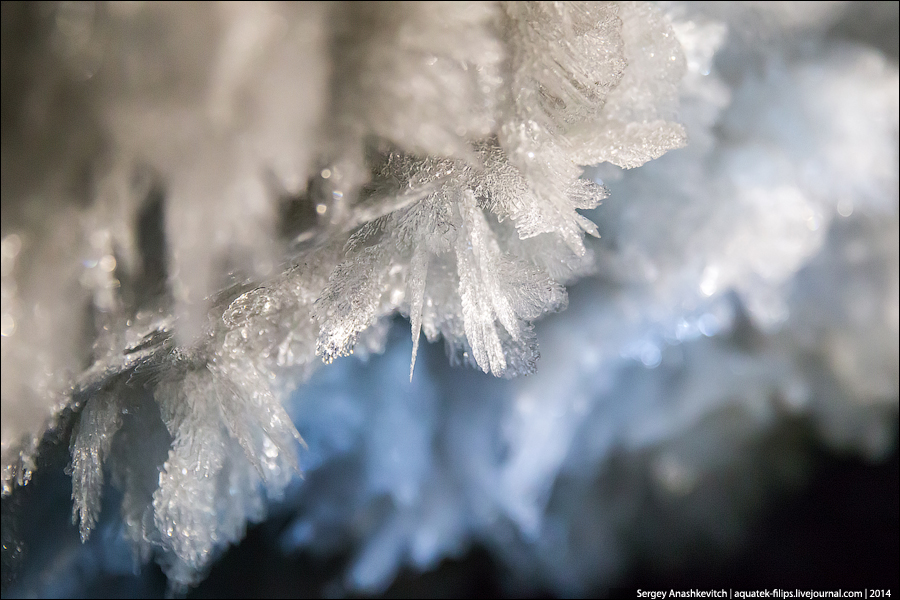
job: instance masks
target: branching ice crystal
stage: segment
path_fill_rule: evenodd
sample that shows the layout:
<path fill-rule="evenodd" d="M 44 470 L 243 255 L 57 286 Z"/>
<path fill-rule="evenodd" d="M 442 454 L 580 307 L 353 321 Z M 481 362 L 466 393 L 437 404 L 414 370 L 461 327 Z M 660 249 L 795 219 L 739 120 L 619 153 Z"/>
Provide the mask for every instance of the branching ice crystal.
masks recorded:
<path fill-rule="evenodd" d="M 2 443 L 4 497 L 29 481 L 41 441 L 69 441 L 73 512 L 83 542 L 97 526 L 105 483 L 120 490 L 123 531 L 139 561 L 157 560 L 176 589 L 200 582 L 215 558 L 282 496 L 302 464 L 360 463 L 332 511 L 329 478 L 314 491 L 325 499 L 297 518 L 290 531 L 348 530 L 360 548 L 346 578 L 354 589 L 378 591 L 406 561 L 424 569 L 477 538 L 563 594 L 583 593 L 599 572 L 591 558 L 615 546 L 609 497 L 594 494 L 594 474 L 615 446 L 655 454 L 652 472 L 673 495 L 686 495 L 720 464 L 684 441 L 708 418 L 713 442 L 733 452 L 763 427 L 772 395 L 799 411 L 826 381 L 845 392 L 822 391 L 812 412 L 831 438 L 877 450 L 885 446 L 878 419 L 896 395 L 897 68 L 874 49 L 824 45 L 844 6 L 692 6 L 635 2 L 63 3 L 42 5 L 3 3 Z M 375 380 L 375 398 L 287 399 L 323 363 L 351 353 L 364 357 L 385 351 L 389 320 L 399 313 L 410 320 L 412 343 L 409 394 L 396 392 L 401 382 Z M 465 396 L 476 374 L 457 374 L 439 412 L 431 372 L 414 374 L 422 340 L 443 340 L 450 360 L 505 379 L 536 372 L 539 354 L 534 322 L 569 305 L 566 286 L 586 277 L 595 303 L 580 305 L 577 327 L 548 326 L 550 375 L 506 384 L 503 403 L 475 402 Z M 596 540 L 568 530 L 573 522 L 547 518 L 555 509 L 595 519 Z M 771 349 L 736 348 L 738 312 Z M 771 47 L 749 51 L 741 28 L 771 36 Z M 375 516 L 349 526 L 348 512 L 369 510 L 381 496 L 389 500 Z M 630 386 L 631 361 L 654 373 Z M 836 304 L 828 309 L 809 300 L 818 287 Z M 511 531 L 531 544 L 520 552 L 506 544 Z M 723 407 L 742 415 L 732 437 Z"/>
<path fill-rule="evenodd" d="M 174 582 L 193 583 L 217 551 L 240 536 L 246 520 L 263 515 L 262 487 L 277 496 L 296 470 L 297 432 L 281 405 L 284 395 L 310 371 L 316 353 L 329 362 L 365 341 L 365 351 L 378 350 L 385 320 L 398 311 L 412 321 L 412 376 L 420 337 L 445 340 L 450 358 L 505 377 L 534 372 L 538 356 L 533 320 L 566 307 L 565 284 L 591 269 L 582 234 L 598 235 L 595 224 L 576 211 L 595 208 L 607 191 L 580 176 L 582 165 L 608 160 L 630 168 L 684 143 L 683 132 L 670 120 L 684 61 L 677 43 L 659 44 L 663 69 L 640 61 L 643 46 L 674 38 L 664 18 L 652 7 L 630 3 L 420 3 L 406 4 L 131 6 L 86 3 L 53 8 L 61 54 L 47 59 L 45 80 L 82 100 L 59 110 L 62 118 L 94 122 L 95 145 L 77 130 L 66 161 L 89 160 L 95 185 L 73 195 L 59 186 L 66 176 L 22 182 L 26 191 L 4 187 L 4 206 L 15 206 L 4 220 L 4 490 L 25 471 L 29 455 L 19 453 L 22 436 L 38 436 L 72 397 L 82 406 L 71 442 L 74 515 L 86 540 L 96 520 L 105 470 L 125 493 L 125 524 L 142 557 L 155 552 Z M 128 436 L 134 414 L 153 412 L 147 402 L 157 406 L 156 435 L 168 449 L 155 484 L 140 476 L 131 452 L 115 452 L 115 440 Z M 46 353 L 67 327 L 74 332 L 80 303 L 91 305 L 93 343 Z M 59 300 L 46 335 L 24 335 L 45 317 L 22 310 L 26 302 Z M 39 227 L 27 211 L 33 193 L 49 196 L 62 208 Z M 34 255 L 51 240 L 59 250 Z M 15 130 L 6 144 L 24 143 Z M 30 406 L 27 420 L 12 416 Z"/>

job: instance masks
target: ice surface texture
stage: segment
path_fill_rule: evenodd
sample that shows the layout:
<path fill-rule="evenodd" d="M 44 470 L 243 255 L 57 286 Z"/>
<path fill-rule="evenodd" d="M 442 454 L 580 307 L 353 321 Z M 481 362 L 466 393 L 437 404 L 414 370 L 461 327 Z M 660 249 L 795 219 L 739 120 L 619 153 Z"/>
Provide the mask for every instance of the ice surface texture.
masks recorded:
<path fill-rule="evenodd" d="M 529 580 L 566 594 L 583 593 L 612 574 L 629 553 L 614 515 L 631 514 L 612 493 L 595 493 L 612 454 L 648 455 L 654 479 L 674 498 L 693 494 L 713 523 L 719 511 L 703 486 L 761 439 L 784 415 L 807 415 L 826 441 L 879 455 L 892 445 L 888 425 L 896 418 L 898 307 L 897 66 L 874 47 L 840 40 L 841 6 L 704 8 L 640 3 L 258 3 L 209 5 L 64 3 L 44 6 L 3 5 L 2 439 L 4 496 L 29 478 L 38 441 L 68 410 L 76 413 L 70 439 L 73 515 L 85 540 L 97 521 L 104 481 L 120 490 L 123 531 L 139 559 L 159 561 L 174 586 L 192 585 L 304 468 L 310 477 L 285 502 L 301 508 L 284 545 L 329 548 L 351 541 L 356 557 L 344 583 L 357 590 L 381 590 L 406 563 L 422 569 L 478 540 Z M 539 355 L 533 322 L 569 303 L 565 286 L 587 276 L 576 312 L 547 323 L 540 374 L 504 384 L 457 371 L 413 374 L 421 336 L 444 341 L 451 360 L 503 378 L 535 372 Z M 383 352 L 391 317 L 399 312 L 412 323 L 408 390 L 392 349 L 380 375 L 363 375 L 343 360 L 294 393 L 322 360 Z M 365 395 L 341 380 L 350 376 L 363 380 Z"/>

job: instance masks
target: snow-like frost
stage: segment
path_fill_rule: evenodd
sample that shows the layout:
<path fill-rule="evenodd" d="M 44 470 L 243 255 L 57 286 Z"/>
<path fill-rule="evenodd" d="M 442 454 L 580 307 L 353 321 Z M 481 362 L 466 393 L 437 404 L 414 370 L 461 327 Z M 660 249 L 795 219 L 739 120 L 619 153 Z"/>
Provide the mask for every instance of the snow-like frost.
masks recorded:
<path fill-rule="evenodd" d="M 527 190 L 527 182 L 502 156 L 502 150 L 487 145 L 479 147 L 477 156 L 485 158 L 479 168 L 453 160 L 418 161 L 391 154 L 378 176 L 396 181 L 405 196 L 419 199 L 359 228 L 348 241 L 348 257 L 333 273 L 313 312 L 322 323 L 317 351 L 328 359 L 351 352 L 358 334 L 382 317 L 398 309 L 410 317 L 413 327 L 413 364 L 420 330 L 433 341 L 440 331 L 454 354 L 469 355 L 482 370 L 499 375 L 514 375 L 534 371 L 534 342 L 527 335 L 528 323 L 547 312 L 559 310 L 565 303 L 565 291 L 540 265 L 516 256 L 517 247 L 503 250 L 484 213 L 485 208 L 504 217 L 510 216 L 500 198 L 513 198 L 507 183 Z M 604 191 L 597 186 L 586 181 L 575 188 L 575 203 L 586 208 L 595 206 Z M 515 357 L 522 370 L 507 370 L 507 358 L 520 346 L 531 358 Z M 494 321 L 502 325 L 513 344 L 503 348 Z M 516 198 L 520 205 L 539 205 L 538 199 L 524 195 Z M 429 285 L 430 264 L 439 263 L 444 268 L 432 273 Z M 454 271 L 452 278 L 435 276 L 448 270 Z M 426 304 L 433 310 L 423 313 Z M 538 235 L 530 231 L 524 238 Z"/>
<path fill-rule="evenodd" d="M 631 554 L 621 523 L 639 522 L 638 505 L 602 483 L 611 456 L 619 456 L 674 498 L 691 498 L 701 531 L 723 522 L 710 482 L 723 477 L 740 506 L 740 485 L 727 477 L 783 414 L 806 415 L 826 442 L 878 455 L 888 449 L 897 393 L 897 67 L 871 46 L 825 40 L 847 7 L 653 5 L 641 2 L 257 3 L 215 5 L 62 3 L 40 10 L 4 4 L 2 307 L 3 493 L 28 482 L 41 438 L 53 439 L 71 418 L 72 512 L 84 541 L 98 525 L 105 481 L 121 491 L 121 529 L 139 561 L 157 560 L 176 589 L 198 583 L 218 555 L 285 494 L 301 466 L 314 473 L 286 502 L 297 507 L 285 545 L 352 549 L 345 585 L 368 593 L 382 590 L 405 564 L 423 570 L 479 541 L 512 567 L 520 581 L 573 596 L 606 581 Z M 479 373 L 439 374 L 419 341 L 443 339 L 451 362 L 503 377 L 535 373 L 539 357 L 535 321 L 568 305 L 567 285 L 587 276 L 573 314 L 539 326 L 545 354 L 539 375 L 510 382 L 478 379 Z M 412 353 L 393 342 L 377 374 L 340 360 L 292 396 L 320 364 L 350 353 L 366 358 L 384 351 L 395 313 L 411 321 Z M 8 26 L 34 33 L 20 49 Z"/>
<path fill-rule="evenodd" d="M 73 388 L 82 407 L 72 444 L 74 514 L 86 539 L 95 523 L 106 468 L 123 492 L 127 531 L 143 558 L 155 553 L 174 583 L 194 583 L 218 551 L 241 536 L 245 520 L 262 516 L 262 490 L 277 496 L 293 475 L 299 436 L 281 404 L 289 390 L 311 372 L 316 353 L 328 362 L 361 346 L 365 353 L 382 348 L 386 319 L 398 311 L 412 321 L 412 374 L 422 332 L 430 342 L 443 337 L 453 362 L 465 362 L 498 376 L 534 373 L 538 354 L 532 322 L 566 306 L 565 284 L 591 270 L 583 233 L 597 234 L 596 225 L 576 211 L 595 208 L 607 192 L 581 177 L 581 164 L 599 160 L 595 147 L 571 137 L 593 122 L 604 130 L 611 153 L 631 152 L 645 160 L 683 143 L 677 135 L 633 136 L 673 111 L 651 107 L 682 74 L 678 45 L 661 45 L 668 69 L 639 61 L 640 49 L 673 37 L 657 9 L 629 3 L 420 3 L 402 4 L 61 5 L 53 10 L 62 55 L 43 57 L 46 81 L 81 99 L 59 110 L 67 118 L 97 123 L 97 143 L 78 136 L 67 161 L 88 160 L 97 183 L 74 198 L 60 195 L 61 177 L 30 180 L 3 198 L 18 210 L 4 223 L 4 319 L 21 327 L 19 334 L 4 324 L 4 490 L 27 472 L 28 458 L 15 445 L 57 418 Z M 154 485 L 134 463 L 147 458 L 113 451 L 116 439 L 131 436 L 131 410 L 144 414 L 155 403 L 159 478 Z M 53 344 L 82 304 L 90 304 L 93 342 L 77 348 Z M 38 227 L 25 208 L 33 195 L 51 196 L 63 208 Z M 49 327 L 25 336 L 44 316 L 23 309 L 37 299 L 51 307 Z M 48 407 L 16 418 L 12 402 Z M 223 505 L 222 491 L 239 483 L 242 490 Z M 653 91 L 632 111 L 624 108 L 646 89 Z M 613 120 L 630 128 L 625 138 L 605 123 Z"/>

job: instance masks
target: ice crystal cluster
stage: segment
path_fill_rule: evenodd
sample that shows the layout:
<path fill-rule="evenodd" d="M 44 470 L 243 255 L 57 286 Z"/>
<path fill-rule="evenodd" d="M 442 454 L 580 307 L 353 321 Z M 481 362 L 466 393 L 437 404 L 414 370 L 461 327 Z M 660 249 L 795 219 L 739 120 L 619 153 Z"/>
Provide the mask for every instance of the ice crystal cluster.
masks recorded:
<path fill-rule="evenodd" d="M 61 3 L 3 5 L 2 120 L 2 448 L 4 497 L 29 481 L 42 438 L 69 440 L 74 518 L 85 541 L 96 527 L 106 485 L 119 491 L 118 515 L 102 515 L 140 561 L 156 560 L 175 587 L 198 583 L 218 556 L 275 502 L 295 514 L 281 545 L 354 555 L 343 584 L 355 591 L 383 590 L 403 566 L 426 569 L 478 542 L 490 549 L 527 584 L 573 595 L 610 580 L 635 551 L 643 488 L 657 486 L 674 500 L 674 528 L 721 535 L 766 483 L 752 477 L 768 435 L 788 418 L 807 418 L 824 442 L 877 457 L 892 448 L 898 389 L 898 86 L 896 37 L 871 35 L 874 22 L 897 20 L 892 4 L 760 6 L 577 2 L 254 3 Z M 411 323 L 412 350 L 391 334 L 398 313 Z M 566 287 L 580 280 L 567 312 L 540 321 L 541 362 L 534 323 L 569 304 Z M 444 341 L 448 362 L 419 340 Z"/>

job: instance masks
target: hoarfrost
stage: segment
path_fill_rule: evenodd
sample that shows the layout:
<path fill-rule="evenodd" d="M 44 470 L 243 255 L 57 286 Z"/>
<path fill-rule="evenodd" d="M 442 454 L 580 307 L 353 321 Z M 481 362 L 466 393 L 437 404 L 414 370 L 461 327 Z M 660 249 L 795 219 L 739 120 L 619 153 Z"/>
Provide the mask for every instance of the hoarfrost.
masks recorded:
<path fill-rule="evenodd" d="M 176 590 L 198 583 L 216 558 L 278 499 L 297 509 L 282 542 L 287 547 L 350 548 L 355 555 L 343 583 L 353 591 L 380 592 L 404 566 L 425 569 L 480 542 L 512 568 L 519 583 L 573 596 L 609 581 L 632 554 L 626 526 L 640 527 L 640 506 L 608 480 L 610 457 L 624 456 L 628 490 L 651 485 L 696 504 L 684 521 L 704 531 L 739 520 L 743 485 L 727 475 L 735 465 L 750 466 L 770 431 L 786 415 L 804 415 L 827 443 L 877 456 L 891 448 L 898 384 L 897 66 L 877 48 L 837 37 L 844 7 L 701 6 L 631 2 L 287 4 L 265 2 L 209 5 L 62 3 L 41 8 L 3 3 L 2 434 L 4 497 L 29 481 L 40 440 L 70 437 L 73 514 L 84 541 L 98 525 L 104 483 L 120 490 L 122 530 L 139 562 L 156 559 Z M 537 372 L 537 330 L 544 343 L 540 374 L 506 382 L 437 369 L 421 339 L 444 341 L 450 360 L 505 378 Z M 402 386 L 410 351 L 389 334 L 396 313 L 411 321 L 410 384 Z M 352 353 L 369 360 L 375 369 L 340 360 L 313 376 L 318 364 Z M 566 285 L 584 279 L 567 315 L 534 323 L 570 304 Z M 301 466 L 315 477 L 292 487 Z M 731 505 L 716 503 L 721 480 Z"/>

